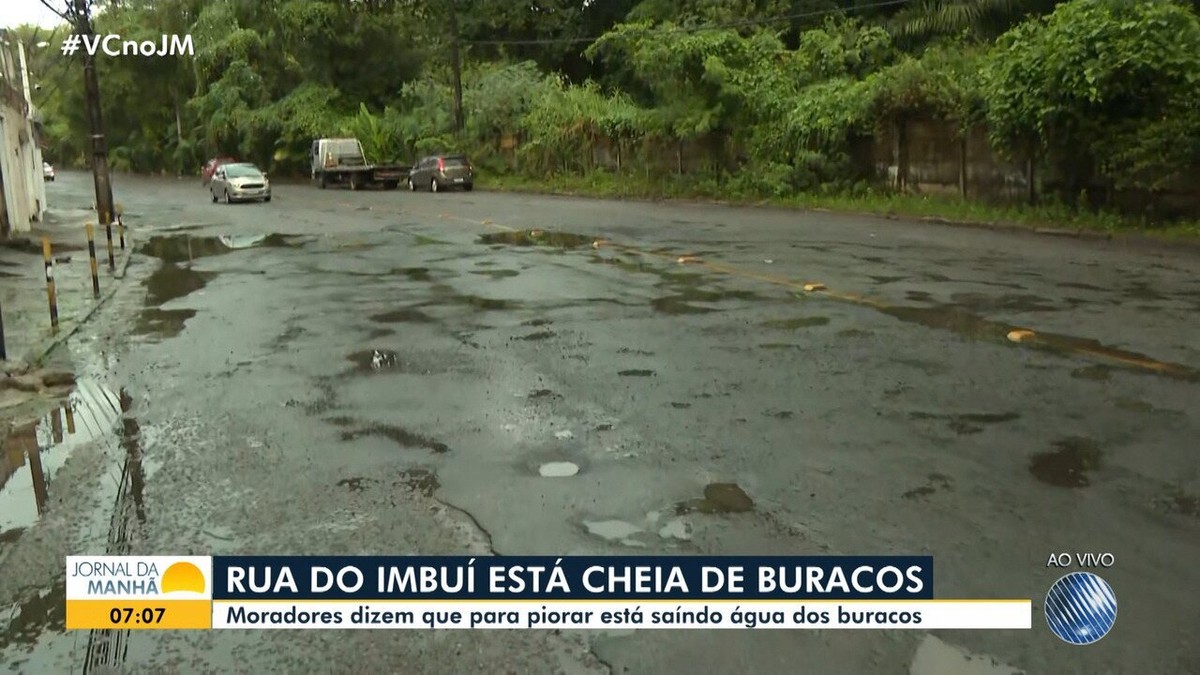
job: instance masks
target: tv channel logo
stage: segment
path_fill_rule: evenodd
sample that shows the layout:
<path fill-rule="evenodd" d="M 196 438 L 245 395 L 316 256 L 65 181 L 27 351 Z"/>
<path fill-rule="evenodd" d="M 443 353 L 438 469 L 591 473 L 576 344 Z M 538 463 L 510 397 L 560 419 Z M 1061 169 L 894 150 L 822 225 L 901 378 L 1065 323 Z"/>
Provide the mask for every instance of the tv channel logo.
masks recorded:
<path fill-rule="evenodd" d="M 1090 572 L 1073 572 L 1058 579 L 1049 590 L 1045 603 L 1045 613 L 1048 626 L 1055 635 L 1067 643 L 1078 645 L 1092 644 L 1103 638 L 1114 627 L 1117 611 L 1117 602 L 1111 586 L 1099 576 Z"/>

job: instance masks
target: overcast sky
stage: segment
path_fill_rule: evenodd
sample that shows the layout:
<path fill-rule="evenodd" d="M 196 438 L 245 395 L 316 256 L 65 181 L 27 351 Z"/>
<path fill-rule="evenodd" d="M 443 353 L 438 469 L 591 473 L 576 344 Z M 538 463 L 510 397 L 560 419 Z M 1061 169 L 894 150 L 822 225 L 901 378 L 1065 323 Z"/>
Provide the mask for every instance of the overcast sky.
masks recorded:
<path fill-rule="evenodd" d="M 35 24 L 48 28 L 52 28 L 63 21 L 48 9 L 38 0 L 0 0 L 0 28 L 12 28 L 24 24 Z M 64 0 L 49 0 L 52 5 L 65 5 Z"/>

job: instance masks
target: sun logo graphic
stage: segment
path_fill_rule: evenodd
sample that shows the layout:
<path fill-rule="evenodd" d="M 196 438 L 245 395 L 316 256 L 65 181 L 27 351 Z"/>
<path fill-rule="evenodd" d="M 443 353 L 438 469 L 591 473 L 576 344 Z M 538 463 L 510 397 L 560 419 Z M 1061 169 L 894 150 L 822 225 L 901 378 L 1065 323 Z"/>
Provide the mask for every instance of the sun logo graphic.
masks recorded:
<path fill-rule="evenodd" d="M 207 587 L 204 573 L 195 564 L 185 561 L 172 563 L 163 573 L 159 585 L 161 594 L 183 593 L 204 594 Z"/>

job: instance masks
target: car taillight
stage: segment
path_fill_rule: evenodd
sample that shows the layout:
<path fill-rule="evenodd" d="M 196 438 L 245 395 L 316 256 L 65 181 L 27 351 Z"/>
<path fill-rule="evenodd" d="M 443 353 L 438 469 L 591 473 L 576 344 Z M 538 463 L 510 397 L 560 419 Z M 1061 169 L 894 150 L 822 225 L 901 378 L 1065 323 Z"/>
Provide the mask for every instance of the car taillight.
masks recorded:
<path fill-rule="evenodd" d="M 439 172 L 444 172 L 445 166 L 445 162 L 444 158 L 439 158 L 438 161 L 438 168 Z"/>

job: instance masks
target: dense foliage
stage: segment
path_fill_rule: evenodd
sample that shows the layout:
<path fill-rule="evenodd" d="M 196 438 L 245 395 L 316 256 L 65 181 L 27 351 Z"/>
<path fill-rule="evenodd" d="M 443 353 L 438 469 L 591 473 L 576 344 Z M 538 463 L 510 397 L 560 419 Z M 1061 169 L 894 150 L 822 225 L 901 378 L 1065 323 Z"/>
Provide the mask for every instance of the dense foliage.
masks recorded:
<path fill-rule="evenodd" d="M 961 133 L 982 124 L 997 154 L 1018 166 L 1034 159 L 1046 180 L 1068 197 L 1095 184 L 1160 191 L 1200 164 L 1200 25 L 1195 2 L 1136 0 L 936 0 L 877 2 L 850 0 L 543 0 L 529 3 L 395 0 L 125 0 L 101 5 L 95 30 L 140 39 L 175 32 L 194 36 L 194 57 L 100 59 L 100 77 L 113 166 L 122 170 L 191 173 L 210 155 L 237 154 L 281 171 L 304 172 L 307 147 L 313 137 L 346 134 L 359 136 L 372 159 L 409 161 L 422 152 L 451 147 L 466 150 L 492 171 L 511 170 L 537 176 L 594 170 L 598 163 L 621 172 L 669 174 L 682 166 L 682 143 L 702 150 L 704 178 L 767 196 L 878 180 L 851 158 L 862 139 L 901 134 L 911 120 L 937 120 Z M 24 28 L 53 159 L 67 165 L 85 163 L 87 131 L 78 61 L 59 57 L 57 35 Z M 454 131 L 450 52 L 457 39 L 463 53 L 462 94 L 465 129 Z"/>

